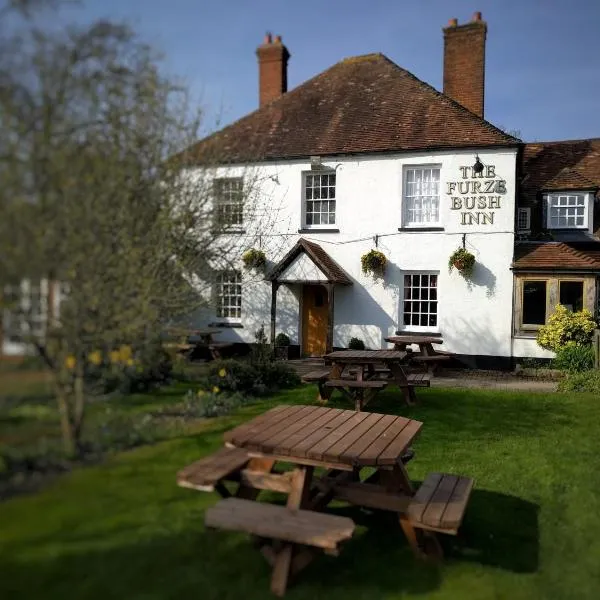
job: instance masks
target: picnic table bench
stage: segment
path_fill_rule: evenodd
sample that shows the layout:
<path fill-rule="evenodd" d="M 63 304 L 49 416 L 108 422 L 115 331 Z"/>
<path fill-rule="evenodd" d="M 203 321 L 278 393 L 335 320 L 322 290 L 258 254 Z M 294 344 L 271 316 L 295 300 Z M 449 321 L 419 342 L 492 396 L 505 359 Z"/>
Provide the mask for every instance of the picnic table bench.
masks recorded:
<path fill-rule="evenodd" d="M 225 434 L 225 448 L 181 470 L 177 479 L 179 485 L 203 491 L 215 490 L 226 497 L 206 512 L 206 527 L 251 533 L 261 553 L 272 567 L 271 590 L 279 596 L 285 593 L 289 576 L 298 573 L 313 559 L 315 548 L 337 556 L 341 544 L 351 539 L 355 528 L 354 522 L 349 518 L 323 512 L 332 500 L 341 500 L 357 506 L 394 512 L 412 549 L 418 557 L 442 559 L 442 551 L 436 536 L 440 533 L 456 535 L 462 521 L 473 485 L 472 478 L 433 472 L 415 492 L 405 469 L 403 457 L 422 427 L 422 423 L 404 417 L 312 406 L 278 406 Z M 261 489 L 287 493 L 287 506 L 264 504 L 256 501 Z M 294 466 L 289 472 L 274 472 L 273 468 L 278 461 Z M 236 482 L 237 490 L 228 491 L 223 482 Z M 321 468 L 325 471 L 318 476 L 314 468 Z M 369 470 L 363 478 L 363 469 Z"/>

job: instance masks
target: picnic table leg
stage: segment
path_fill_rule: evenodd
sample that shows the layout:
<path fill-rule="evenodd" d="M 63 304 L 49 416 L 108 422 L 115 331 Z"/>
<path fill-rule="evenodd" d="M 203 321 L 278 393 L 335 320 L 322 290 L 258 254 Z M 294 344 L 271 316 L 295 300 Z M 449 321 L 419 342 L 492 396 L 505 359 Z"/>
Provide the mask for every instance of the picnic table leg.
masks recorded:
<path fill-rule="evenodd" d="M 399 514 L 399 522 L 402 529 L 413 552 L 417 557 L 430 559 L 435 561 L 443 559 L 443 551 L 436 534 L 433 532 L 420 529 L 414 527 L 404 514 Z M 380 470 L 380 482 L 390 491 L 400 491 L 413 496 L 413 487 L 404 465 L 400 462 L 395 465 L 391 471 Z"/>
<path fill-rule="evenodd" d="M 310 503 L 310 491 L 313 472 L 313 467 L 305 466 L 297 468 L 293 473 L 292 478 L 291 489 L 286 506 L 290 509 L 295 510 L 307 507 Z M 284 596 L 292 564 L 294 549 L 294 544 L 285 543 L 279 550 L 274 561 L 271 583 L 271 591 L 278 596 Z M 305 566 L 308 564 L 307 557 L 303 554 L 299 554 L 296 562 L 296 566 L 300 565 Z"/>
<path fill-rule="evenodd" d="M 405 402 L 409 406 L 416 404 L 416 397 L 411 386 L 408 385 L 408 381 L 402 367 L 398 364 L 390 362 L 389 366 L 392 377 L 391 379 L 395 382 L 403 394 Z"/>
<path fill-rule="evenodd" d="M 323 404 L 327 403 L 331 396 L 335 388 L 330 388 L 325 386 L 326 380 L 318 381 L 319 395 L 317 400 Z M 328 379 L 340 379 L 343 369 L 343 365 L 333 363 L 329 374 Z"/>

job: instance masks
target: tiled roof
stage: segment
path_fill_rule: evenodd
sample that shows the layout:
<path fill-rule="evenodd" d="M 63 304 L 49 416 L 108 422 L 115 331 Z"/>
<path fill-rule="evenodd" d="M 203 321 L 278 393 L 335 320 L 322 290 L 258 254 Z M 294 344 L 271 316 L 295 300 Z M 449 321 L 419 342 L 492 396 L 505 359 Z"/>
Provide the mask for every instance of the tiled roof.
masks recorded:
<path fill-rule="evenodd" d="M 380 53 L 346 59 L 238 121 L 192 146 L 184 155 L 188 161 L 242 162 L 323 155 L 417 150 L 435 148 L 479 147 L 516 145 L 519 140 L 503 132 L 420 80 Z"/>
<path fill-rule="evenodd" d="M 521 192 L 525 204 L 535 202 L 537 192 L 549 190 L 587 189 L 600 187 L 600 139 L 589 139 L 568 141 L 525 144 L 522 159 L 522 177 Z"/>
<path fill-rule="evenodd" d="M 570 244 L 559 242 L 525 242 L 516 244 L 512 268 L 517 270 L 528 269 L 534 270 L 539 269 L 596 270 L 600 271 L 600 243 L 596 242 L 580 244 Z"/>
<path fill-rule="evenodd" d="M 275 281 L 295 259 L 302 252 L 306 253 L 320 270 L 324 273 L 329 282 L 345 285 L 351 285 L 352 281 L 342 267 L 319 245 L 301 237 L 295 245 L 272 270 L 268 276 L 268 280 Z"/>

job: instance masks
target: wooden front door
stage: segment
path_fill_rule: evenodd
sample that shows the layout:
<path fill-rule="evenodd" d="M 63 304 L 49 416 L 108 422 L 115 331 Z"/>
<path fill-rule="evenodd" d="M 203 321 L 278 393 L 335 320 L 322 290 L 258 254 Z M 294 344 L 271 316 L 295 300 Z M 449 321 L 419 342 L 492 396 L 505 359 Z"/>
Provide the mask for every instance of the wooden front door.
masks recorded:
<path fill-rule="evenodd" d="M 327 290 L 322 285 L 303 285 L 302 326 L 302 347 L 303 353 L 309 356 L 314 356 L 326 354 L 326 346 L 328 322 L 328 315 L 329 311 Z"/>

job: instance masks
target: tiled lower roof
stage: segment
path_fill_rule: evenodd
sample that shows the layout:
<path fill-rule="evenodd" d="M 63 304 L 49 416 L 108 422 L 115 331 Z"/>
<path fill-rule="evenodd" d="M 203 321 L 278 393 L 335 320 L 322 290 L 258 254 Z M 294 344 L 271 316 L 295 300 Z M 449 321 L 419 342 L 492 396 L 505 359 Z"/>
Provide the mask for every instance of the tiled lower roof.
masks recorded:
<path fill-rule="evenodd" d="M 572 244 L 561 242 L 525 242 L 515 244 L 514 260 L 512 265 L 513 269 L 520 270 L 529 269 L 533 270 L 537 269 L 595 270 L 600 271 L 600 243 Z"/>

